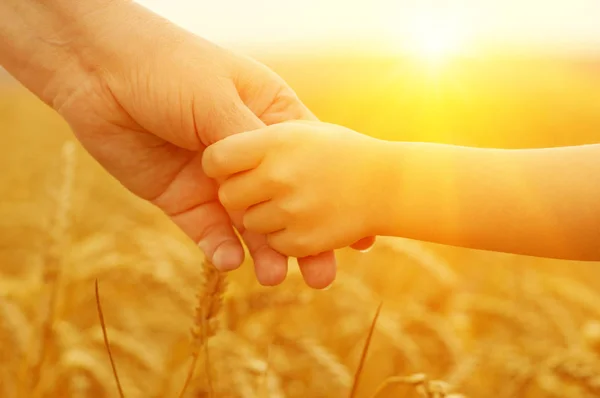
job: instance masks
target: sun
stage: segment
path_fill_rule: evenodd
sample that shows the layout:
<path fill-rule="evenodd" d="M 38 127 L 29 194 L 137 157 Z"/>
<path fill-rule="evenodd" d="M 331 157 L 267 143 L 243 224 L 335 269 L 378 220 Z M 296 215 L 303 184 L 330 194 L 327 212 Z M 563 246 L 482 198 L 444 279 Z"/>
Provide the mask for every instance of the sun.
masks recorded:
<path fill-rule="evenodd" d="M 468 31 L 468 21 L 451 14 L 437 13 L 431 9 L 426 12 L 417 13 L 413 15 L 408 25 L 399 27 L 395 34 L 397 42 L 403 52 L 428 66 L 440 66 L 460 55 L 466 53 L 471 38 Z"/>
<path fill-rule="evenodd" d="M 461 38 L 457 35 L 455 31 L 443 29 L 436 27 L 429 27 L 428 29 L 415 32 L 413 39 L 414 43 L 412 47 L 411 52 L 415 55 L 430 63 L 438 64 L 448 60 L 454 56 L 460 54 L 463 42 Z"/>
<path fill-rule="evenodd" d="M 425 15 L 415 20 L 413 25 L 409 31 L 408 40 L 408 51 L 428 63 L 437 65 L 443 63 L 460 54 L 465 50 L 467 38 L 465 29 L 454 21 L 437 16 L 431 15 Z"/>

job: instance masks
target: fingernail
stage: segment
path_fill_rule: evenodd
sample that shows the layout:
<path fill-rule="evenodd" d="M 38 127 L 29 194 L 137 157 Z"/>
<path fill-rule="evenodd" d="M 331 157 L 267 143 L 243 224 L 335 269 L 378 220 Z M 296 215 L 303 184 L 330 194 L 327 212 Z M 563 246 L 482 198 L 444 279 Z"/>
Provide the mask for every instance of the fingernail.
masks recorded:
<path fill-rule="evenodd" d="M 242 249 L 239 245 L 232 242 L 225 242 L 220 245 L 214 253 L 212 258 L 212 262 L 215 267 L 222 272 L 229 271 L 233 270 L 239 267 L 243 261 L 244 254 Z"/>
<path fill-rule="evenodd" d="M 333 281 L 332 283 L 328 285 L 325 287 L 318 289 L 318 290 L 322 291 L 326 291 L 331 290 L 333 286 Z"/>
<path fill-rule="evenodd" d="M 209 245 L 208 242 L 204 241 L 201 241 L 197 243 L 197 245 L 204 254 L 206 255 L 209 249 Z"/>
<path fill-rule="evenodd" d="M 227 253 L 224 247 L 223 248 L 222 246 L 217 249 L 213 255 L 212 260 L 213 265 L 220 271 L 225 271 L 224 266 L 227 259 L 226 260 Z"/>

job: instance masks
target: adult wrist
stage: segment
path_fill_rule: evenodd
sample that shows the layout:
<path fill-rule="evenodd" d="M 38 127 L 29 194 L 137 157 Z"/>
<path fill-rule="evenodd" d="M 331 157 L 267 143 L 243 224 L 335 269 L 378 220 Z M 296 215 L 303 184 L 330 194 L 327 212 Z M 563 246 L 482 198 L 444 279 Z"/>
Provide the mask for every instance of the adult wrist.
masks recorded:
<path fill-rule="evenodd" d="M 169 60 L 179 59 L 183 62 L 196 64 L 206 58 L 206 53 L 214 51 L 217 46 L 191 34 L 173 23 L 131 0 L 94 0 L 96 8 L 89 7 L 75 23 L 69 34 L 73 39 L 73 50 L 79 67 L 93 78 L 99 79 L 102 84 L 109 84 L 116 79 L 126 83 L 155 68 L 157 64 L 168 64 Z M 56 109 L 60 108 L 60 104 L 70 91 L 69 87 L 53 105 Z M 200 49 L 199 53 L 190 53 L 189 40 L 195 41 L 195 49 Z M 64 1 L 81 1 L 79 0 L 60 0 Z M 199 56 L 203 59 L 195 58 Z"/>
<path fill-rule="evenodd" d="M 18 80 L 46 103 L 56 109 L 88 79 L 105 74 L 117 74 L 125 68 L 131 67 L 131 60 L 152 57 L 154 52 L 172 51 L 184 37 L 175 25 L 130 0 L 4 0 L 0 6 L 0 12 L 7 21 L 0 29 L 0 63 Z"/>
<path fill-rule="evenodd" d="M 60 38 L 66 45 L 66 50 L 69 54 L 69 62 L 59 67 L 43 93 L 43 97 L 48 99 L 52 107 L 59 111 L 61 106 L 85 80 L 94 79 L 105 80 L 107 74 L 116 74 L 126 65 L 131 66 L 131 59 L 139 59 L 149 55 L 145 47 L 137 38 L 143 34 L 134 35 L 133 32 L 145 31 L 144 26 L 152 18 L 153 14 L 130 0 L 54 0 L 56 15 L 65 25 Z"/>
<path fill-rule="evenodd" d="M 114 5 L 127 3 L 127 0 L 3 0 L 0 4 L 0 13 L 3 17 L 3 22 L 0 28 L 0 64 L 19 81 L 49 105 L 60 86 L 57 82 L 66 77 L 77 78 L 82 67 L 78 54 L 81 44 L 86 41 L 88 35 L 84 34 L 94 14 Z"/>

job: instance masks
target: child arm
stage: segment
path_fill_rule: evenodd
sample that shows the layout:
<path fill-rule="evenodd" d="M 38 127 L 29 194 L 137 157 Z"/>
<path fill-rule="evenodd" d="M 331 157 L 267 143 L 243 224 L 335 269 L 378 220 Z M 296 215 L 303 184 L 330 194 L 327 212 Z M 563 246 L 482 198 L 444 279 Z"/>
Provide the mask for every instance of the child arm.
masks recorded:
<path fill-rule="evenodd" d="M 397 236 L 469 248 L 553 258 L 589 261 L 600 261 L 600 145 L 592 145 L 545 149 L 507 150 L 471 148 L 457 146 L 421 143 L 386 143 L 388 148 L 386 157 L 390 167 L 388 178 L 387 202 L 381 210 L 384 222 L 379 227 L 379 234 Z"/>
<path fill-rule="evenodd" d="M 228 138 L 206 149 L 204 161 L 205 171 L 211 177 L 226 177 L 219 190 L 220 202 L 231 211 L 243 210 L 245 228 L 266 235 L 271 246 L 284 254 L 299 257 L 345 246 L 367 235 L 389 235 L 476 249 L 572 260 L 600 261 L 600 145 L 593 145 L 546 149 L 506 150 L 473 148 L 439 144 L 395 142 L 377 140 L 337 126 L 320 123 L 286 123 Z"/>

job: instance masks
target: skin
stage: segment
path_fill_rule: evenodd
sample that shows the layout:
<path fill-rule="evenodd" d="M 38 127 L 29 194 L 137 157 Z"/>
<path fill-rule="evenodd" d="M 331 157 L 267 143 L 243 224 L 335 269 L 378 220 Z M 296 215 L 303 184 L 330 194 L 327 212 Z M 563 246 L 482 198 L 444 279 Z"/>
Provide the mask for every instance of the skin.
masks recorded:
<path fill-rule="evenodd" d="M 3 0 L 0 4 L 0 64 L 43 101 L 54 109 L 66 120 L 85 149 L 131 192 L 161 208 L 204 252 L 220 270 L 226 271 L 238 268 L 245 258 L 243 248 L 234 231 L 236 226 L 253 257 L 257 279 L 262 285 L 277 285 L 286 278 L 287 257 L 269 247 L 265 236 L 244 229 L 240 212 L 227 212 L 217 200 L 218 182 L 204 174 L 201 163 L 205 148 L 227 136 L 294 119 L 317 120 L 281 78 L 262 64 L 224 49 L 185 31 L 131 1 L 121 0 Z M 333 251 L 327 251 L 318 255 L 300 258 L 299 263 L 306 283 L 313 288 L 325 288 L 335 279 L 336 266 Z M 353 244 L 354 249 L 369 248 L 375 239 L 367 238 Z"/>
<path fill-rule="evenodd" d="M 376 159 L 369 156 L 370 151 L 364 150 L 374 141 L 365 136 L 344 128 L 323 123 L 314 124 L 291 122 L 241 134 L 236 140 L 226 139 L 208 148 L 203 159 L 204 171 L 211 177 L 225 180 L 219 188 L 219 199 L 223 206 L 231 211 L 243 212 L 243 224 L 246 229 L 266 235 L 269 245 L 279 252 L 296 257 L 308 256 L 347 246 L 343 242 L 348 241 L 353 242 L 371 234 L 372 226 L 367 222 L 369 210 L 373 205 L 371 196 L 356 194 L 384 171 L 375 169 Z M 338 144 L 342 145 L 343 151 L 338 151 Z"/>
<path fill-rule="evenodd" d="M 244 212 L 243 222 L 247 230 L 265 234 L 271 247 L 289 256 L 306 256 L 346 246 L 362 237 L 374 235 L 395 236 L 469 248 L 560 259 L 600 262 L 600 176 L 600 144 L 546 149 L 505 150 L 473 148 L 449 145 L 422 143 L 388 142 L 365 136 L 342 127 L 318 122 L 288 122 L 229 137 L 208 147 L 203 158 L 203 166 L 207 175 L 223 179 L 218 196 L 225 208 Z"/>

